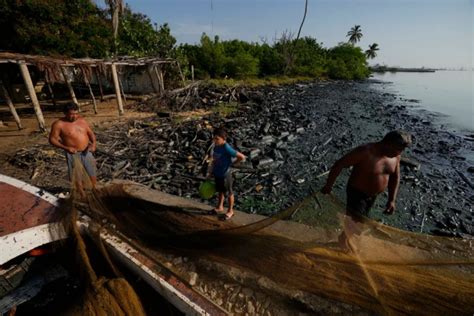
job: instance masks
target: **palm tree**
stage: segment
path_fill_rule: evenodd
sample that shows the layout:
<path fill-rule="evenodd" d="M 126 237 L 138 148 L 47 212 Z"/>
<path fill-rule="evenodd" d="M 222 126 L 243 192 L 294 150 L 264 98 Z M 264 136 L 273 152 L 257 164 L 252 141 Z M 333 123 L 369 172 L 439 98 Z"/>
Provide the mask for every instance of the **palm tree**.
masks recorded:
<path fill-rule="evenodd" d="M 373 43 L 372 45 L 369 45 L 369 49 L 365 51 L 365 54 L 367 58 L 372 59 L 376 57 L 377 55 L 376 51 L 377 52 L 379 50 L 378 45 L 377 43 Z"/>
<path fill-rule="evenodd" d="M 113 33 L 115 46 L 115 52 L 117 52 L 117 40 L 119 24 L 119 19 L 121 14 L 123 14 L 124 8 L 124 4 L 123 0 L 105 0 L 105 2 L 109 7 L 112 18 Z"/>
<path fill-rule="evenodd" d="M 349 38 L 348 42 L 354 45 L 355 44 L 359 41 L 363 35 L 359 25 L 355 25 L 355 26 L 351 28 L 351 30 L 347 33 L 346 37 L 350 37 Z"/>

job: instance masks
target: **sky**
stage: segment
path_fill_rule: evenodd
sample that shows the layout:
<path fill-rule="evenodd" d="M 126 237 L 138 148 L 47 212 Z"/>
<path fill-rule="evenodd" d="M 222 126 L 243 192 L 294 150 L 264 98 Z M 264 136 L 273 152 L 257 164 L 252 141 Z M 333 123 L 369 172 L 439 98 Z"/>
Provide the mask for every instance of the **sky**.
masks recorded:
<path fill-rule="evenodd" d="M 380 48 L 377 57 L 369 63 L 404 67 L 445 67 L 450 68 L 473 67 L 474 41 L 474 0 L 308 0 L 308 11 L 301 35 L 314 37 L 326 47 L 331 47 L 343 41 L 347 41 L 346 35 L 349 29 L 355 25 L 361 25 L 363 36 L 359 44 L 365 51 L 371 43 L 378 43 Z M 124 0 L 134 10 L 148 15 L 155 24 L 168 23 L 178 43 L 198 43 L 203 31 L 211 36 L 218 35 L 222 39 L 239 39 L 247 41 L 272 43 L 285 30 L 297 33 L 304 11 L 304 0 Z"/>

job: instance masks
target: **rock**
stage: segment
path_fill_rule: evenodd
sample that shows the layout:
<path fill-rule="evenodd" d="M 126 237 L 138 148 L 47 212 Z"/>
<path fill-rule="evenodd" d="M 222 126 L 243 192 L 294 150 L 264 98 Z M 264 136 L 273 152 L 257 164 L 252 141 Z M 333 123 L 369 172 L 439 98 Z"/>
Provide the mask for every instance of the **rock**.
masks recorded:
<path fill-rule="evenodd" d="M 252 149 L 254 150 L 250 151 L 249 156 L 250 159 L 252 160 L 259 156 L 261 154 L 261 150 L 257 148 L 258 149 Z"/>
<path fill-rule="evenodd" d="M 273 165 L 274 160 L 270 158 L 265 158 L 260 160 L 259 159 L 257 166 L 257 167 L 261 169 L 267 167 L 269 167 L 272 163 Z"/>
<path fill-rule="evenodd" d="M 267 136 L 263 136 L 261 139 L 261 143 L 264 144 L 271 144 L 274 140 L 273 136 L 269 135 Z"/>
<path fill-rule="evenodd" d="M 300 127 L 296 129 L 296 133 L 300 134 L 304 133 L 305 129 L 302 127 Z"/>

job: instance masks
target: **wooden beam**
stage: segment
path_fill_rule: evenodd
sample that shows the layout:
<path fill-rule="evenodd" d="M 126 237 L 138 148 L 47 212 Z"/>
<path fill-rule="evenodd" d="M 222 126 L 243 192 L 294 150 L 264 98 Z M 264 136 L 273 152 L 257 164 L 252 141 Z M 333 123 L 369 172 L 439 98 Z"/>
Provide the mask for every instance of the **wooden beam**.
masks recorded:
<path fill-rule="evenodd" d="M 61 65 L 60 69 L 66 83 L 72 100 L 74 104 L 76 104 L 80 112 L 80 107 L 77 99 L 73 89 L 72 85 L 70 81 L 66 75 L 66 74 L 63 67 Z"/>
<path fill-rule="evenodd" d="M 183 86 L 186 86 L 185 78 L 182 71 L 179 61 L 176 61 L 177 66 L 182 80 L 183 82 Z"/>
<path fill-rule="evenodd" d="M 83 73 L 85 82 L 89 90 L 89 92 L 93 102 L 93 106 L 94 114 L 96 114 L 98 113 L 97 109 L 97 105 L 95 97 L 89 81 L 84 72 Z"/>
<path fill-rule="evenodd" d="M 10 97 L 8 92 L 3 83 L 4 82 L 0 80 L 0 88 L 8 106 L 12 115 L 13 116 L 19 130 L 20 130 L 24 127 L 22 127 L 20 119 L 17 113 L 13 103 Z"/>
<path fill-rule="evenodd" d="M 86 74 L 83 69 L 82 67 L 81 70 L 81 71 L 83 75 L 84 79 L 85 82 L 89 90 L 90 95 L 93 102 L 93 106 L 94 114 L 97 114 L 97 107 L 96 100 L 94 95 L 88 78 Z"/>
<path fill-rule="evenodd" d="M 97 68 L 94 68 L 94 70 L 96 77 L 97 82 L 99 86 L 100 97 L 100 101 L 102 102 L 104 101 L 104 97 L 102 85 L 99 70 L 98 72 Z"/>
<path fill-rule="evenodd" d="M 52 86 L 49 81 L 45 78 L 45 82 L 47 86 L 48 90 L 49 93 L 52 100 L 53 106 L 55 107 L 57 106 L 53 90 Z"/>
<path fill-rule="evenodd" d="M 160 67 L 159 66 L 155 66 L 154 68 L 156 76 L 157 76 L 159 84 L 160 90 L 160 94 L 163 95 L 165 91 L 164 84 L 164 82 L 162 72 Z"/>
<path fill-rule="evenodd" d="M 118 107 L 119 115 L 123 115 L 124 113 L 123 105 L 121 95 L 121 91 L 118 79 L 117 71 L 116 66 L 113 62 L 111 65 L 112 75 L 113 80 L 116 94 L 117 105 Z"/>
<path fill-rule="evenodd" d="M 46 130 L 44 118 L 39 104 L 33 84 L 31 78 L 28 68 L 26 64 L 27 63 L 19 63 L 20 70 L 25 84 L 31 100 L 33 104 L 34 111 L 35 111 L 39 126 L 40 131 L 45 132 Z"/>
<path fill-rule="evenodd" d="M 160 92 L 159 87 L 159 82 L 155 79 L 154 74 L 154 67 L 153 65 L 149 65 L 148 67 L 147 65 L 147 72 L 149 76 L 150 80 L 150 81 L 155 92 L 158 93 Z"/>
<path fill-rule="evenodd" d="M 191 77 L 193 83 L 194 81 L 194 65 L 191 65 Z"/>
<path fill-rule="evenodd" d="M 122 93 L 123 99 L 126 105 L 127 102 L 127 99 L 125 93 L 122 82 L 120 79 L 120 76 L 118 76 L 118 79 L 120 87 Z"/>

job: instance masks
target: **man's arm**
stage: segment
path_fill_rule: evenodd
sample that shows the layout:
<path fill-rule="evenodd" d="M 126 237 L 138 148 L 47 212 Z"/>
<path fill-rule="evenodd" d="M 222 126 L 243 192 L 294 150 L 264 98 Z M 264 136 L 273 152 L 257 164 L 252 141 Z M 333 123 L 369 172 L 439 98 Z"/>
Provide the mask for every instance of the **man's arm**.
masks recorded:
<path fill-rule="evenodd" d="M 398 191 L 399 186 L 400 172 L 400 157 L 399 157 L 397 162 L 397 166 L 395 172 L 391 174 L 390 174 L 389 178 L 388 187 L 388 199 L 385 211 L 385 213 L 389 214 L 393 214 L 395 210 L 395 202 Z"/>
<path fill-rule="evenodd" d="M 87 133 L 90 143 L 88 147 L 88 150 L 92 152 L 95 152 L 96 150 L 96 137 L 89 124 L 84 120 L 87 126 Z"/>
<path fill-rule="evenodd" d="M 75 150 L 66 146 L 61 143 L 60 135 L 61 129 L 60 125 L 60 121 L 57 121 L 53 123 L 49 137 L 49 140 L 50 144 L 54 146 L 65 150 L 72 154 L 76 152 Z"/>
<path fill-rule="evenodd" d="M 343 169 L 358 164 L 366 155 L 367 150 L 366 146 L 360 146 L 350 152 L 341 158 L 332 166 L 326 183 L 321 192 L 325 194 L 329 194 L 332 190 L 332 188 L 337 178 Z"/>

